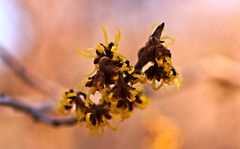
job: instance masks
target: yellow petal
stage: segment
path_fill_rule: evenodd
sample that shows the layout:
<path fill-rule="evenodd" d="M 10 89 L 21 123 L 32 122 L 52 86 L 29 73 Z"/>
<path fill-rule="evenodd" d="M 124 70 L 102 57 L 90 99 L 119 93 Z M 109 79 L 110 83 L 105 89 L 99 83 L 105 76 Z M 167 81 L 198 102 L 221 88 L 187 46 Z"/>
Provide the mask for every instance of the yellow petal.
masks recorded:
<path fill-rule="evenodd" d="M 85 53 L 79 49 L 77 49 L 77 51 L 80 55 L 90 58 L 96 58 L 96 55 L 92 55 L 87 53 Z"/>
<path fill-rule="evenodd" d="M 163 64 L 163 58 L 158 59 L 156 58 L 155 57 L 156 63 L 157 61 L 158 66 L 162 66 Z"/>
<path fill-rule="evenodd" d="M 75 92 L 71 93 L 68 93 L 67 96 L 70 97 L 76 97 L 77 95 L 77 93 Z"/>
<path fill-rule="evenodd" d="M 115 40 L 114 45 L 117 46 L 118 46 L 118 44 L 120 40 L 121 33 L 119 29 L 117 29 L 117 34 L 115 36 Z"/>
<path fill-rule="evenodd" d="M 135 100 L 137 98 L 135 98 L 137 94 L 137 91 L 132 89 L 133 90 L 129 90 L 130 94 L 131 94 L 129 100 L 130 102 L 131 100 L 131 102 Z"/>
<path fill-rule="evenodd" d="M 112 45 L 111 51 L 113 52 L 117 51 L 117 47 L 114 45 L 113 47 Z"/>
<path fill-rule="evenodd" d="M 175 43 L 175 39 L 169 36 L 164 36 L 159 39 L 162 41 L 165 41 L 164 43 L 162 44 L 167 48 L 171 45 Z M 170 42 L 166 42 L 165 40 L 168 40 Z"/>
<path fill-rule="evenodd" d="M 182 84 L 183 83 L 183 79 L 181 78 L 177 78 L 173 81 L 175 81 L 177 87 L 177 91 L 178 91 Z"/>
<path fill-rule="evenodd" d="M 129 67 L 130 69 L 128 71 L 129 74 L 132 74 L 134 72 L 135 68 L 133 67 Z"/>
<path fill-rule="evenodd" d="M 99 44 L 96 49 L 98 52 L 103 53 L 104 51 L 104 47 L 103 46 Z"/>
<path fill-rule="evenodd" d="M 95 49 L 96 48 L 89 48 L 84 51 L 89 52 Z"/>
<path fill-rule="evenodd" d="M 86 127 L 89 128 L 93 125 L 92 124 L 90 118 L 90 117 L 92 113 L 87 113 L 86 116 Z"/>
<path fill-rule="evenodd" d="M 64 104 L 63 105 L 62 101 L 59 101 L 57 104 L 57 108 L 56 109 L 57 113 L 64 114 L 65 113 Z"/>
<path fill-rule="evenodd" d="M 86 82 L 90 81 L 88 79 L 84 80 L 83 80 L 75 85 L 74 90 L 75 88 L 77 90 L 79 87 L 81 92 L 85 92 L 84 87 L 86 83 Z"/>
<path fill-rule="evenodd" d="M 111 129 L 114 131 L 118 130 L 117 129 L 117 128 L 113 126 L 104 118 L 105 119 L 103 119 L 105 124 Z"/>
<path fill-rule="evenodd" d="M 108 44 L 109 44 L 107 32 L 104 26 L 102 26 L 102 30 L 104 35 L 105 43 L 105 44 L 108 48 Z"/>
<path fill-rule="evenodd" d="M 172 64 L 171 58 L 167 56 L 166 55 L 165 59 L 168 64 Z"/>

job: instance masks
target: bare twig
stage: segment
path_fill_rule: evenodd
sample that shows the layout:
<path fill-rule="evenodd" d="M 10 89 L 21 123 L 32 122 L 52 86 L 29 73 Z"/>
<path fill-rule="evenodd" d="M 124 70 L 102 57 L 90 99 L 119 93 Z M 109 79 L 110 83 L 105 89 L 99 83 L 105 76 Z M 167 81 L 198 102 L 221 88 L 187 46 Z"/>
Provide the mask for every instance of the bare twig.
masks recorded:
<path fill-rule="evenodd" d="M 30 105 L 25 103 L 18 100 L 16 100 L 8 96 L 0 96 L 0 106 L 7 106 L 25 113 L 26 114 L 30 116 L 35 120 L 39 122 L 40 122 L 54 126 L 67 125 L 72 125 L 76 124 L 77 121 L 75 117 L 68 118 L 62 119 L 64 118 L 58 118 L 51 116 L 45 112 L 49 112 L 54 110 L 53 106 L 50 104 L 43 104 L 36 106 Z"/>
<path fill-rule="evenodd" d="M 57 118 L 53 116 L 51 116 L 46 112 L 52 112 L 54 108 L 55 107 L 51 104 L 41 104 L 37 106 L 34 106 L 20 101 L 8 96 L 4 96 L 0 95 L 0 106 L 4 106 L 13 108 L 22 112 L 23 112 L 29 116 L 31 116 L 34 120 L 54 126 L 67 125 L 72 125 L 76 124 L 77 121 L 75 117 L 67 118 L 63 119 L 61 118 Z M 17 60 L 2 47 L 0 47 L 0 56 L 5 63 L 16 75 L 18 77 L 27 85 L 45 94 L 52 95 L 58 91 L 55 91 L 63 88 L 63 87 L 54 82 L 48 81 L 50 80 L 43 79 L 39 76 L 34 75 L 28 70 Z M 44 86 L 41 84 L 45 84 Z"/>
<path fill-rule="evenodd" d="M 23 65 L 16 59 L 10 54 L 7 51 L 7 50 L 0 46 L 0 56 L 5 63 L 16 75 L 18 77 L 25 83 L 29 86 L 44 93 L 49 95 L 53 95 L 53 92 L 56 93 L 58 92 L 56 90 L 64 88 L 62 86 L 54 82 L 44 79 L 43 79 L 39 76 L 37 76 L 32 73 Z M 45 84 L 44 86 L 41 84 Z"/>

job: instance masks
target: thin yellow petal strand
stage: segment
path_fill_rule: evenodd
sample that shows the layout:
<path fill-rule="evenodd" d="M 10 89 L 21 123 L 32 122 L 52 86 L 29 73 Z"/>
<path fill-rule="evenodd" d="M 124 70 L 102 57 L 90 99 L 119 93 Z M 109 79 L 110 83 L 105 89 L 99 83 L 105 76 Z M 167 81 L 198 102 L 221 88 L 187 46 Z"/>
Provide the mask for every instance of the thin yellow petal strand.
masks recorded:
<path fill-rule="evenodd" d="M 117 34 L 115 36 L 115 40 L 114 45 L 118 46 L 119 40 L 120 42 L 121 33 L 119 29 L 117 29 Z"/>
<path fill-rule="evenodd" d="M 129 100 L 130 101 L 132 102 L 133 101 L 136 99 L 137 91 L 135 90 L 129 90 L 130 94 L 131 94 Z"/>
<path fill-rule="evenodd" d="M 87 53 L 85 53 L 79 49 L 77 51 L 80 55 L 90 58 L 96 58 L 96 55 L 92 55 Z"/>
<path fill-rule="evenodd" d="M 106 120 L 104 121 L 108 127 L 114 131 L 118 130 L 117 129 L 117 128 L 113 126 Z"/>
<path fill-rule="evenodd" d="M 178 91 L 182 84 L 183 83 L 183 79 L 181 78 L 177 78 L 173 81 L 175 81 L 177 87 L 177 91 Z"/>
<path fill-rule="evenodd" d="M 115 53 L 114 54 L 112 60 L 115 61 L 118 59 L 123 60 L 121 61 L 126 61 L 128 59 L 119 53 L 115 51 L 111 51 Z"/>
<path fill-rule="evenodd" d="M 175 39 L 169 36 L 164 36 L 159 39 L 162 41 L 165 41 L 164 43 L 162 44 L 167 48 L 171 45 L 175 43 Z M 168 40 L 170 42 L 166 42 L 165 40 Z"/>
<path fill-rule="evenodd" d="M 132 76 L 138 78 L 139 81 L 144 84 L 147 82 L 147 77 L 145 76 L 143 76 L 139 74 L 132 74 Z"/>
<path fill-rule="evenodd" d="M 92 52 L 90 51 L 95 50 L 95 48 L 89 48 L 84 51 L 88 52 Z"/>
<path fill-rule="evenodd" d="M 83 114 L 82 112 L 79 108 L 78 110 L 77 108 L 76 113 L 78 120 L 77 122 L 79 126 L 83 126 L 84 125 L 84 121 L 83 120 L 85 116 L 84 112 Z"/>
<path fill-rule="evenodd" d="M 109 43 L 108 38 L 107 32 L 104 26 L 102 26 L 102 30 L 104 35 L 105 43 L 105 44 L 107 47 Z"/>
<path fill-rule="evenodd" d="M 89 77 L 97 71 L 97 67 L 95 67 L 93 71 L 91 73 L 83 75 Z"/>
<path fill-rule="evenodd" d="M 129 67 L 130 69 L 128 71 L 129 74 L 132 74 L 134 72 L 135 68 L 133 67 Z"/>
<path fill-rule="evenodd" d="M 123 71 L 121 72 L 126 71 L 128 70 L 127 65 L 125 62 L 120 69 L 120 71 Z"/>
<path fill-rule="evenodd" d="M 86 83 L 86 82 L 90 81 L 87 79 L 85 80 L 83 80 L 75 85 L 74 89 L 76 90 L 76 89 L 80 88 L 81 93 L 82 92 L 85 92 L 84 87 Z"/>

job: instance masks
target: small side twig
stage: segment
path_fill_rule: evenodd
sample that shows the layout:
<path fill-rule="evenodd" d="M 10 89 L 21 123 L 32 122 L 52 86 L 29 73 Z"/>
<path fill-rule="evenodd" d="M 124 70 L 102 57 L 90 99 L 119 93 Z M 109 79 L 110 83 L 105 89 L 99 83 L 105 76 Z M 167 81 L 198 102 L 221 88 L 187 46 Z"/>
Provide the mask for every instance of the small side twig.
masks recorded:
<path fill-rule="evenodd" d="M 53 111 L 53 106 L 50 104 L 44 104 L 37 106 L 30 105 L 20 101 L 16 100 L 11 97 L 2 95 L 1 97 L 0 95 L 0 106 L 7 106 L 25 113 L 26 114 L 30 116 L 35 120 L 46 124 L 54 126 L 67 125 L 73 125 L 77 123 L 77 121 L 75 117 L 68 118 L 62 119 L 64 118 L 58 118 L 51 116 L 45 112 L 48 112 Z"/>

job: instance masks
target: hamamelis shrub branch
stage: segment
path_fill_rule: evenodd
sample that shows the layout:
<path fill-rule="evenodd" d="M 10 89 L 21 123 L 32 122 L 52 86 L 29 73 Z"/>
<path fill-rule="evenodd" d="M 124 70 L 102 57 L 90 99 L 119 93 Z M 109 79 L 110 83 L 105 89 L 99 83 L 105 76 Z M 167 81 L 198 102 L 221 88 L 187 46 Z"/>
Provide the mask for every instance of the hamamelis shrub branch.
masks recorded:
<path fill-rule="evenodd" d="M 111 121 L 122 121 L 130 116 L 133 111 L 138 108 L 143 110 L 150 103 L 150 99 L 145 96 L 142 88 L 136 87 L 140 84 L 150 84 L 154 90 L 160 89 L 164 84 L 171 85 L 175 82 L 179 87 L 179 81 L 178 77 L 179 75 L 174 67 L 172 66 L 171 53 L 163 39 L 165 37 L 161 37 L 164 26 L 164 22 L 156 28 L 156 29 L 150 37 L 145 46 L 140 49 L 138 53 L 138 62 L 133 66 L 130 61 L 118 51 L 118 46 L 120 38 L 120 31 L 116 34 L 114 42 L 109 42 L 106 30 L 102 27 L 105 39 L 105 44 L 100 44 L 95 48 L 91 48 L 84 51 L 79 51 L 80 54 L 87 57 L 92 58 L 95 66 L 95 71 L 85 80 L 81 82 L 80 86 L 76 89 L 68 89 L 63 91 L 62 99 L 59 101 L 57 109 L 61 114 L 68 114 L 74 111 L 80 125 L 85 125 L 92 133 L 101 134 L 105 126 L 107 126 L 114 130 L 117 129 L 110 124 Z M 98 102 L 94 102 L 92 98 L 97 92 L 101 94 Z M 95 51 L 95 56 L 89 53 L 93 50 Z M 144 72 L 143 69 L 144 66 L 148 67 Z"/>

